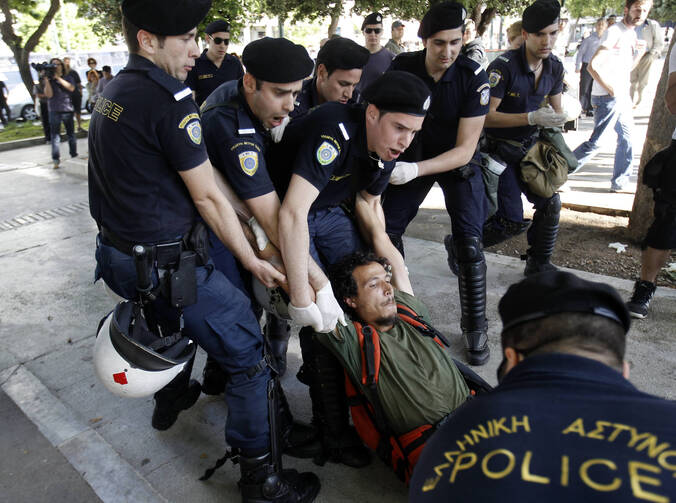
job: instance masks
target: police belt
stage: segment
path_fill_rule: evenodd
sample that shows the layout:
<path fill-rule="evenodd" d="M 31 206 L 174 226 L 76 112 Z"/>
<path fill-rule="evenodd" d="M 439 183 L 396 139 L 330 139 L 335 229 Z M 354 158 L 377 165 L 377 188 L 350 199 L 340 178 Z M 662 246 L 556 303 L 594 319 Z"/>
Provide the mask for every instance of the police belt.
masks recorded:
<path fill-rule="evenodd" d="M 169 265 L 175 264 L 179 261 L 181 252 L 185 249 L 183 240 L 151 244 L 147 244 L 129 241 L 117 235 L 105 227 L 101 227 L 101 234 L 104 244 L 108 244 L 126 255 L 133 256 L 133 247 L 141 244 L 151 256 L 153 262 L 156 262 L 158 267 L 163 268 Z"/>

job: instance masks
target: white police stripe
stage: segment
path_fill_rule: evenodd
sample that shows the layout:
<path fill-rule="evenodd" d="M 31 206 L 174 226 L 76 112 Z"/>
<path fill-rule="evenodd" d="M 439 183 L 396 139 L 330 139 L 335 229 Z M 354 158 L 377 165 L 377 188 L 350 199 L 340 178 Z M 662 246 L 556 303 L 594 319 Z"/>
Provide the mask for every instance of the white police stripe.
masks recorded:
<path fill-rule="evenodd" d="M 343 135 L 345 140 L 349 140 L 350 138 L 343 123 L 339 123 L 339 127 Z"/>
<path fill-rule="evenodd" d="M 238 134 L 242 135 L 243 134 L 255 134 L 255 132 L 256 132 L 254 128 L 249 128 L 245 129 L 240 129 L 238 130 Z"/>
<path fill-rule="evenodd" d="M 475 75 L 479 75 L 477 74 L 479 73 L 483 70 L 482 66 L 479 66 L 474 72 Z"/>
<path fill-rule="evenodd" d="M 175 100 L 178 101 L 191 94 L 191 89 L 186 87 L 183 90 L 176 93 L 174 95 Z"/>

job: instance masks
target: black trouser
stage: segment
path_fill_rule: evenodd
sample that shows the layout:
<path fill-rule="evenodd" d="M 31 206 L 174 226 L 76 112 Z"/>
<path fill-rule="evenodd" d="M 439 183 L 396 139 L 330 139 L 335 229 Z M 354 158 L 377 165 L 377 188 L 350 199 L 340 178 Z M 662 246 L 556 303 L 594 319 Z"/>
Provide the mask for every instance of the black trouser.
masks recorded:
<path fill-rule="evenodd" d="M 1 97 L 0 102 L 0 118 L 1 120 L 3 125 L 7 125 L 9 120 L 11 119 L 11 112 L 9 107 L 5 99 Z"/>
<path fill-rule="evenodd" d="M 593 82 L 593 78 L 588 70 L 588 63 L 582 63 L 580 74 L 579 95 L 579 100 L 583 111 L 586 112 L 592 111 L 591 97 L 591 93 Z"/>
<path fill-rule="evenodd" d="M 51 132 L 49 119 L 48 102 L 40 100 L 40 112 L 42 125 L 45 136 L 45 141 L 51 141 Z"/>

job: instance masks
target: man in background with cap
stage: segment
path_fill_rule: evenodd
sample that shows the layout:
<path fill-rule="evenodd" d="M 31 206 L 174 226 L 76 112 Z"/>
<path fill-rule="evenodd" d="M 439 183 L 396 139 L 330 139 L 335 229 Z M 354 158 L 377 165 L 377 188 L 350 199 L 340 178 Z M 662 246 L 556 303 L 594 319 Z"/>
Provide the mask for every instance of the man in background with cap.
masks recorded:
<path fill-rule="evenodd" d="M 434 183 L 438 182 L 443 191 L 447 210 L 451 218 L 454 241 L 448 245 L 455 249 L 459 264 L 458 277 L 461 312 L 461 324 L 468 360 L 471 365 L 482 365 L 489 357 L 485 311 L 486 297 L 486 267 L 481 244 L 482 227 L 485 217 L 485 194 L 477 145 L 487 112 L 490 93 L 486 74 L 479 64 L 460 54 L 463 37 L 463 29 L 466 12 L 461 3 L 443 2 L 432 7 L 423 17 L 418 34 L 423 40 L 425 50 L 398 55 L 391 68 L 405 71 L 415 75 L 424 81 L 431 95 L 430 111 L 417 138 L 395 167 L 383 203 L 388 235 L 403 254 L 402 235 Z"/>
<path fill-rule="evenodd" d="M 558 33 L 560 6 L 556 0 L 538 0 L 524 10 L 522 20 L 523 45 L 519 48 L 505 52 L 489 65 L 488 74 L 491 93 L 490 110 L 486 118 L 485 130 L 487 138 L 486 152 L 506 166 L 499 179 L 497 212 L 485 223 L 483 232 L 484 246 L 489 247 L 512 237 L 528 229 L 528 247 L 524 274 L 528 275 L 555 268 L 550 262 L 557 238 L 561 203 L 558 193 L 548 198 L 535 195 L 521 179 L 521 160 L 538 138 L 539 127 L 561 127 L 567 119 L 561 105 L 564 71 L 563 63 L 551 53 Z M 522 192 L 535 207 L 532 225 L 523 219 Z"/>
<path fill-rule="evenodd" d="M 289 314 L 301 327 L 300 340 L 304 366 L 299 378 L 310 387 L 314 424 L 320 427 L 327 459 L 358 467 L 368 464 L 370 456 L 349 425 L 346 407 L 341 407 L 337 399 L 344 396 L 343 378 L 329 373 L 312 332 L 331 332 L 338 322 L 345 326 L 344 314 L 340 308 L 330 317 L 320 306 L 328 296 L 335 300 L 330 284 L 325 292 L 318 292 L 315 302 L 307 282 L 309 257 L 326 268 L 350 253 L 367 248 L 388 259 L 393 267 L 393 284 L 403 291 L 412 291 L 402 257 L 390 241 L 385 231 L 380 196 L 386 187 L 397 157 L 406 149 L 421 126 L 429 103 L 429 91 L 419 78 L 404 72 L 389 72 L 375 80 L 364 92 L 366 107 L 327 102 L 301 118 L 292 120 L 286 128 L 274 166 L 275 171 L 286 176 L 276 184 L 283 200 L 279 215 L 279 239 L 289 287 Z"/>
<path fill-rule="evenodd" d="M 502 343 L 504 357 L 498 373 L 499 384 L 492 393 L 476 398 L 457 411 L 428 442 L 415 471 L 409 494 L 411 502 L 446 501 L 475 501 L 488 502 L 521 501 L 668 502 L 676 493 L 676 428 L 676 403 L 641 392 L 628 381 L 629 365 L 625 360 L 626 335 L 630 325 L 629 313 L 617 292 L 606 284 L 587 281 L 567 272 L 551 271 L 529 277 L 510 287 L 499 303 L 499 311 L 503 322 Z"/>
<path fill-rule="evenodd" d="M 634 28 L 644 23 L 652 6 L 652 0 L 626 0 L 623 20 L 612 25 L 603 34 L 600 45 L 589 63 L 588 70 L 594 79 L 592 87 L 591 98 L 594 109 L 594 128 L 589 139 L 578 146 L 573 152 L 581 167 L 593 158 L 599 148 L 598 142 L 603 134 L 612 127 L 618 136 L 614 159 L 613 173 L 610 182 L 610 192 L 620 192 L 626 189 L 632 174 L 632 166 L 633 154 L 631 132 L 633 125 L 632 105 L 630 93 L 630 74 L 645 52 L 646 46 L 645 40 L 638 40 Z"/>
<path fill-rule="evenodd" d="M 223 83 L 241 78 L 243 74 L 242 64 L 235 56 L 227 54 L 230 41 L 230 24 L 223 20 L 215 20 L 207 25 L 205 29 L 205 40 L 207 47 L 195 62 L 195 66 L 188 74 L 185 83 L 193 92 L 193 96 L 199 107 L 209 95 L 219 86 Z"/>
<path fill-rule="evenodd" d="M 96 278 L 102 278 L 115 293 L 128 299 L 137 298 L 137 278 L 132 250 L 139 243 L 152 253 L 152 278 L 158 290 L 152 304 L 159 319 L 171 326 L 183 324 L 186 335 L 197 342 L 230 375 L 225 394 L 228 407 L 225 429 L 226 441 L 238 455 L 242 476 L 240 480 L 243 501 L 312 501 L 320 488 L 315 474 L 282 471 L 281 453 L 275 450 L 278 432 L 270 429 L 278 406 L 268 401 L 279 387 L 263 354 L 263 338 L 248 298 L 217 270 L 204 251 L 206 244 L 197 229 L 200 216 L 243 266 L 269 287 L 284 281 L 284 276 L 268 263 L 257 258 L 244 235 L 234 210 L 217 186 L 202 138 L 200 112 L 183 82 L 199 53 L 195 39 L 196 27 L 210 9 L 211 0 L 185 0 L 167 3 L 160 0 L 123 0 L 122 25 L 130 56 L 126 68 L 107 86 L 92 117 L 89 135 L 89 171 L 90 211 L 99 228 Z M 199 383 L 189 382 L 191 363 L 155 397 L 154 428 L 165 430 L 174 423 L 179 412 L 193 405 L 201 393 Z M 171 271 L 181 271 L 177 276 L 193 284 L 195 301 L 177 309 L 165 293 Z M 191 268 L 184 259 L 185 250 L 195 251 Z"/>
<path fill-rule="evenodd" d="M 403 43 L 403 38 L 405 25 L 402 21 L 397 20 L 392 23 L 391 28 L 391 39 L 386 43 L 385 48 L 391 52 L 395 56 L 401 53 L 406 51 L 406 47 Z"/>
<path fill-rule="evenodd" d="M 355 88 L 359 82 L 362 74 L 362 69 L 369 59 L 369 51 L 349 39 L 340 37 L 326 41 L 317 54 L 315 75 L 312 79 L 304 81 L 302 89 L 295 103 L 293 111 L 289 114 L 292 119 L 306 114 L 309 110 L 326 102 L 335 101 L 345 104 L 351 101 Z"/>
<path fill-rule="evenodd" d="M 394 54 L 381 45 L 381 40 L 383 29 L 382 16 L 379 12 L 374 12 L 365 17 L 362 26 L 362 32 L 365 38 L 365 47 L 371 53 L 367 64 L 363 67 L 362 76 L 356 88 L 357 98 L 361 102 L 360 94 L 376 79 L 388 69 L 393 58 Z"/>

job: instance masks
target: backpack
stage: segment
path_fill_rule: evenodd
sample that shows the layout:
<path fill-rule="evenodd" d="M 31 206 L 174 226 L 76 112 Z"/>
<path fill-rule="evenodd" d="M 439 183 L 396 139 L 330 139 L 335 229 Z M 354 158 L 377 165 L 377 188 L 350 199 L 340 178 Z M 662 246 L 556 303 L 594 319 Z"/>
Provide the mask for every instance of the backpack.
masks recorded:
<path fill-rule="evenodd" d="M 408 484 L 416 463 L 427 441 L 436 430 L 437 425 L 425 424 L 401 435 L 396 435 L 389 426 L 377 393 L 376 385 L 378 381 L 380 366 L 380 345 L 378 331 L 370 325 L 354 321 L 361 353 L 361 378 L 356 383 L 345 369 L 345 387 L 353 423 L 362 441 L 370 448 L 388 465 L 392 468 L 399 479 Z M 450 345 L 443 335 L 421 318 L 410 308 L 398 302 L 397 307 L 399 318 L 415 328 L 424 336 L 432 337 L 442 351 Z M 453 358 L 455 364 L 465 380 L 470 390 L 470 396 L 490 391 L 492 387 L 473 371 Z M 369 400 L 362 391 L 363 387 L 369 390 L 373 399 Z"/>

